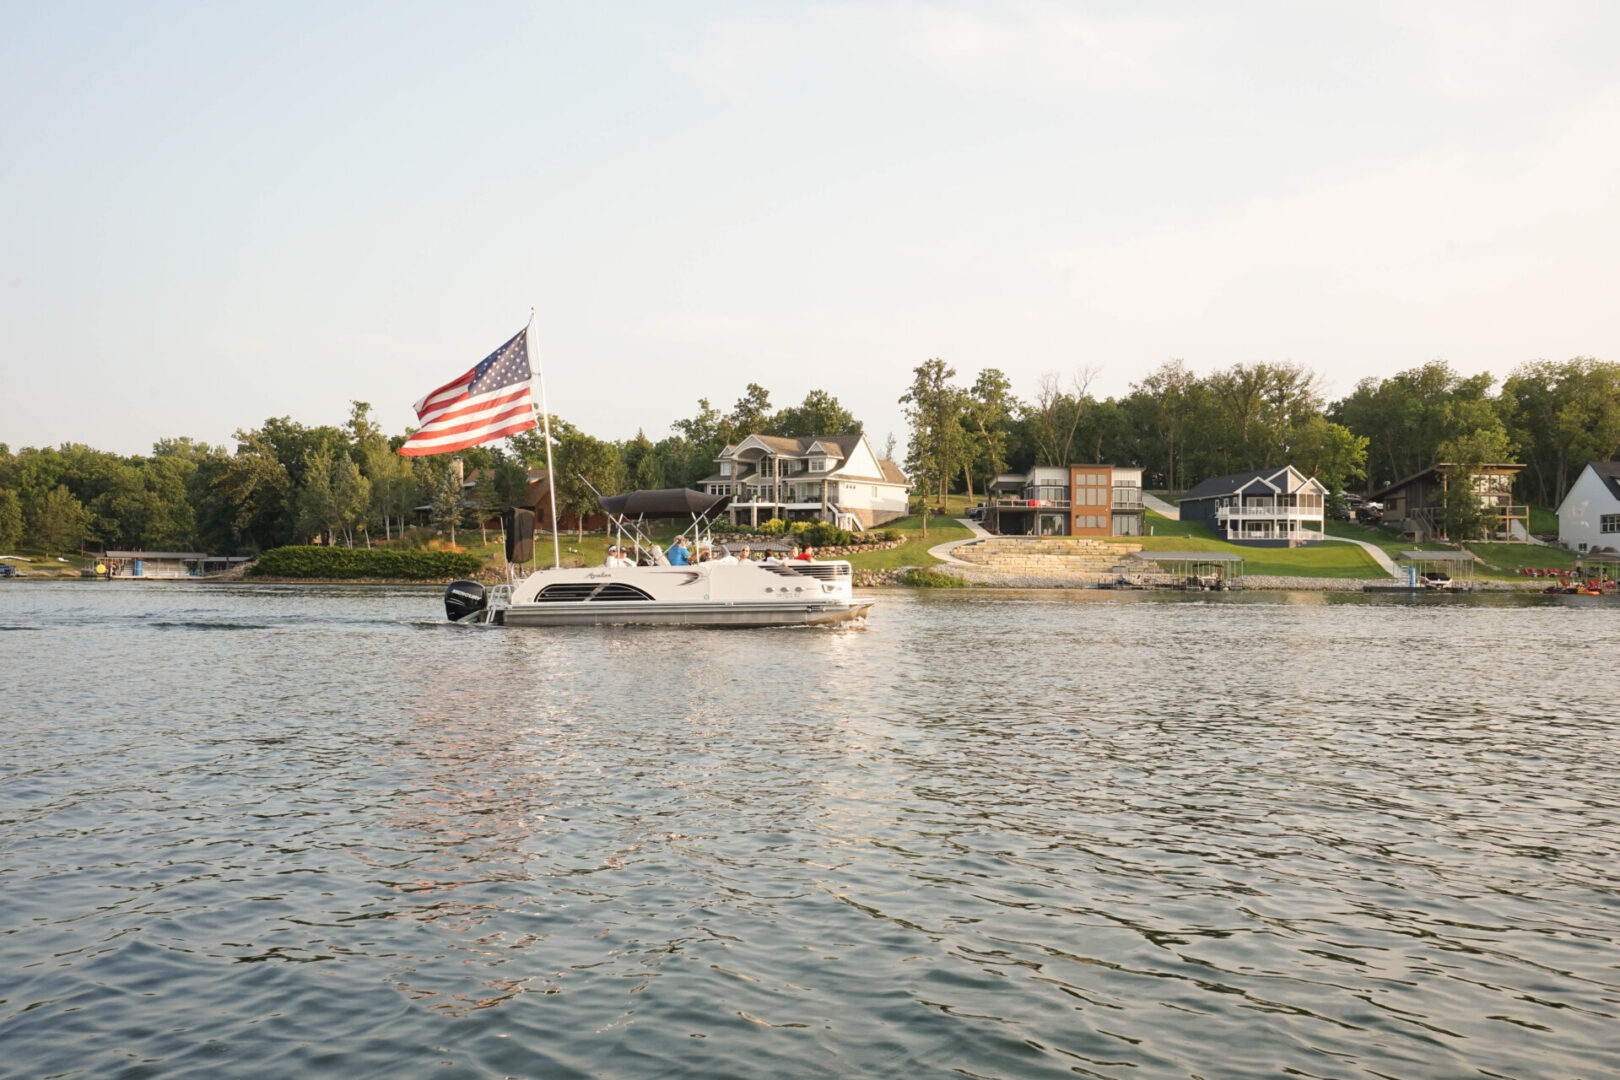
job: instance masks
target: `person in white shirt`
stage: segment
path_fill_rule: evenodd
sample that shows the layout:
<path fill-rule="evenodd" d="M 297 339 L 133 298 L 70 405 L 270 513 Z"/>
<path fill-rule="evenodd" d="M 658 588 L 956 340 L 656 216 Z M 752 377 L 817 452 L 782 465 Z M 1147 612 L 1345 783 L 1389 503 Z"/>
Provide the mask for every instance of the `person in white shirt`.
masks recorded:
<path fill-rule="evenodd" d="M 603 566 L 611 568 L 633 566 L 634 562 L 622 556 L 622 549 L 616 546 L 610 546 Z"/>
<path fill-rule="evenodd" d="M 717 563 L 730 564 L 736 564 L 740 561 L 736 555 L 727 550 L 721 557 L 715 560 Z"/>

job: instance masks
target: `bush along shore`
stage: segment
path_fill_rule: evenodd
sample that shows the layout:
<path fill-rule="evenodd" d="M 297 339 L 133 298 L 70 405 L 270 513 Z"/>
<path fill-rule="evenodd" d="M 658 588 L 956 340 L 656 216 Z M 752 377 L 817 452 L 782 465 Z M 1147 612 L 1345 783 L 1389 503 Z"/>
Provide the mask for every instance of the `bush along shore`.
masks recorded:
<path fill-rule="evenodd" d="M 432 582 L 475 577 L 485 569 L 485 561 L 475 554 L 463 552 L 382 548 L 353 548 L 306 545 L 275 548 L 263 553 L 246 575 L 252 579 L 320 580 L 325 581 L 364 580 Z"/>

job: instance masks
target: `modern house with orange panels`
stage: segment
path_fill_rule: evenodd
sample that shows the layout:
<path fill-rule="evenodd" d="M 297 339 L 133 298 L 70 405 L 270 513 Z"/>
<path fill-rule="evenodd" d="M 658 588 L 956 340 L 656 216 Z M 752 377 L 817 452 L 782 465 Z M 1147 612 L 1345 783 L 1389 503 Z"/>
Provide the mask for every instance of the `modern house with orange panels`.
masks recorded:
<path fill-rule="evenodd" d="M 990 483 L 983 520 L 986 530 L 1002 535 L 1069 536 L 1136 536 L 1145 533 L 1145 508 L 1142 496 L 1142 468 L 1099 464 L 1073 464 L 1065 466 L 1038 466 L 1023 474 L 1001 474 Z"/>

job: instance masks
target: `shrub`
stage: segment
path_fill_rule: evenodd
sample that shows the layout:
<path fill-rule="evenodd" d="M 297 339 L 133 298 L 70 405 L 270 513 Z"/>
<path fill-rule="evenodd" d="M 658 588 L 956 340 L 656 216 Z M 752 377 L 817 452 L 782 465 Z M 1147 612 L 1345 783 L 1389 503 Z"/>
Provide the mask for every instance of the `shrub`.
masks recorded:
<path fill-rule="evenodd" d="M 771 518 L 760 524 L 757 531 L 761 534 L 766 535 L 777 535 L 783 532 L 786 527 L 786 523 L 780 519 L 775 518 Z"/>
<path fill-rule="evenodd" d="M 846 546 L 854 542 L 854 535 L 848 530 L 824 522 L 808 523 L 802 533 L 803 543 L 818 547 Z"/>
<path fill-rule="evenodd" d="M 418 526 L 401 532 L 394 541 L 394 545 L 399 548 L 409 550 L 427 550 L 438 537 L 437 532 L 431 528 Z"/>
<path fill-rule="evenodd" d="M 251 570 L 255 576 L 320 579 L 385 578 L 391 579 L 424 580 L 470 577 L 483 569 L 483 559 L 465 552 L 406 550 L 395 548 L 351 548 L 316 546 L 288 546 L 265 551 Z"/>
<path fill-rule="evenodd" d="M 873 534 L 868 534 L 880 542 L 897 542 L 904 539 L 904 534 L 895 529 L 885 529 Z"/>
<path fill-rule="evenodd" d="M 787 532 L 791 535 L 797 537 L 802 537 L 810 527 L 811 523 L 807 521 L 797 521 L 790 523 L 787 527 Z"/>
<path fill-rule="evenodd" d="M 950 574 L 926 568 L 908 568 L 902 575 L 900 581 L 903 586 L 915 588 L 951 588 L 964 587 L 966 583 L 962 579 Z"/>

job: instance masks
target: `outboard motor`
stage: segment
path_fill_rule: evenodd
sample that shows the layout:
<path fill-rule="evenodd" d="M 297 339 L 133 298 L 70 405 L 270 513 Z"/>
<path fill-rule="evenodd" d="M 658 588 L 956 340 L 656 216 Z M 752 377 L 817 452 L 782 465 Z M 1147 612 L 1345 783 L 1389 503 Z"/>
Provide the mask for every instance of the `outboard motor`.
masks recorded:
<path fill-rule="evenodd" d="M 488 597 L 485 587 L 479 582 L 468 580 L 459 580 L 452 583 L 447 587 L 444 599 L 448 619 L 453 622 L 461 622 L 484 611 L 488 603 Z"/>

